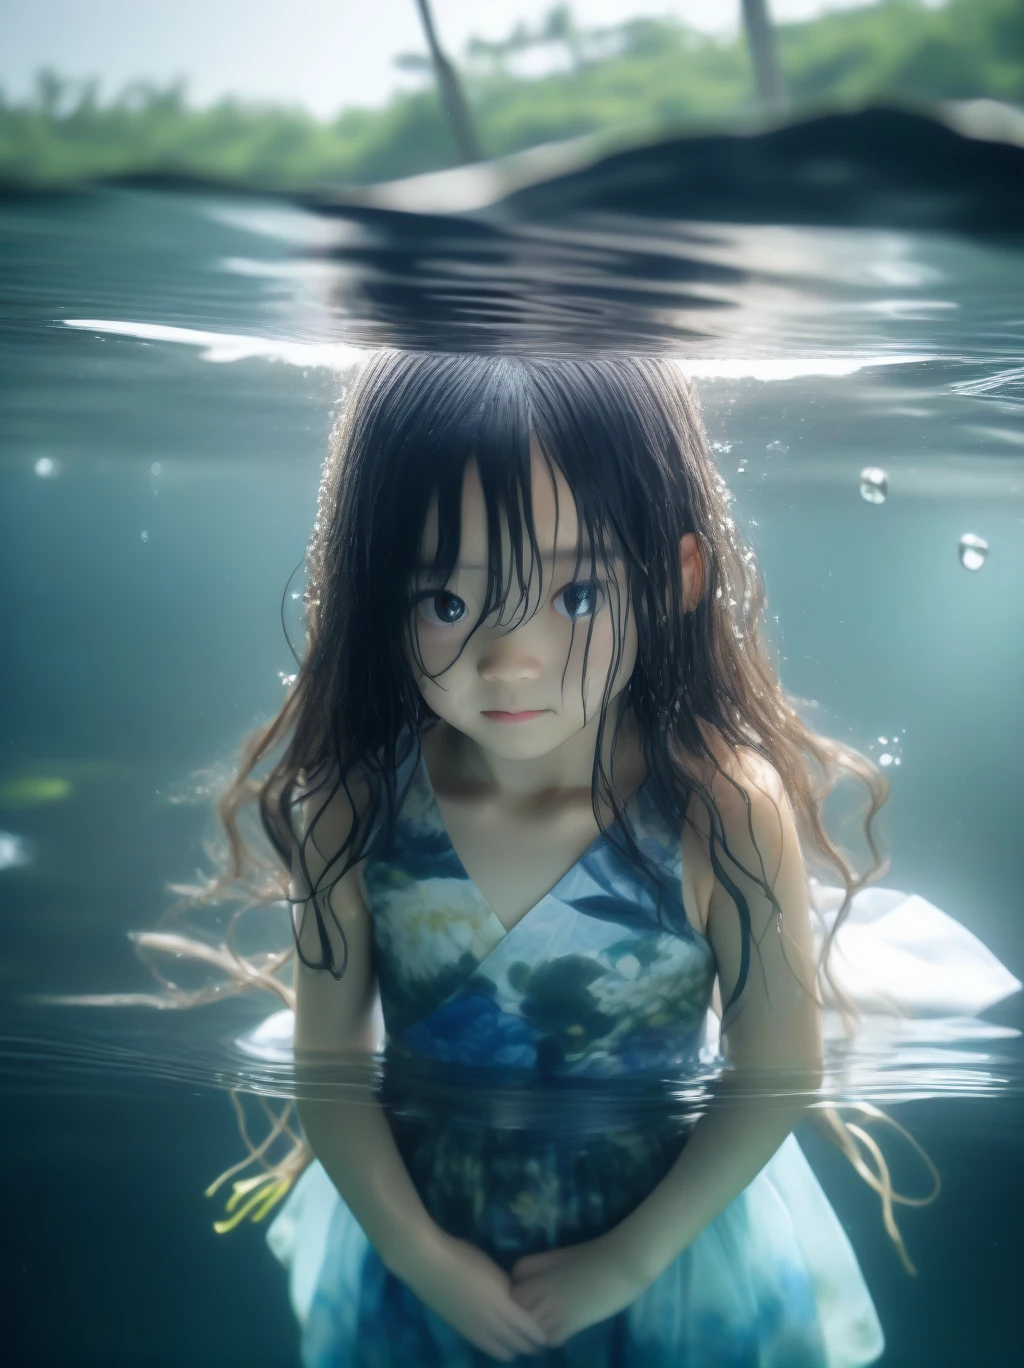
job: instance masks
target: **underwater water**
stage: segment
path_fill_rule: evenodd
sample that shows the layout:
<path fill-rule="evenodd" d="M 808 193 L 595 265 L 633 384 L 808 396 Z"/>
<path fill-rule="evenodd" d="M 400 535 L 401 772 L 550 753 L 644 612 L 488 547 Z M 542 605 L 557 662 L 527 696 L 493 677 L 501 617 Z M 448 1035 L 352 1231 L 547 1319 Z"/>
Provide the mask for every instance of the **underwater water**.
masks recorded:
<path fill-rule="evenodd" d="M 0 207 L 3 312 L 0 438 L 0 565 L 7 590 L 0 803 L 0 891 L 4 905 L 3 1004 L 6 1331 L 17 1364 L 299 1364 L 286 1284 L 256 1225 L 214 1235 L 223 1197 L 203 1198 L 210 1179 L 242 1155 L 226 1087 L 276 1094 L 273 1069 L 248 1068 L 231 1041 L 280 1005 L 266 998 L 180 1013 L 46 1005 L 41 995 L 153 991 L 126 933 L 152 926 L 204 859 L 210 793 L 245 731 L 275 710 L 293 667 L 280 616 L 298 641 L 297 583 L 335 403 L 361 347 L 390 341 L 437 346 L 669 349 L 696 380 L 721 468 L 766 577 L 769 627 L 787 688 L 811 723 L 880 760 L 893 786 L 879 825 L 892 863 L 883 886 L 919 895 L 967 928 L 1015 975 L 1024 970 L 1020 883 L 1024 544 L 1024 250 L 1019 239 L 915 223 L 758 223 L 649 216 L 642 230 L 607 202 L 585 220 L 494 218 L 472 228 L 427 209 L 401 226 L 380 205 L 353 209 L 182 191 L 103 189 L 65 196 L 8 198 Z M 867 1060 L 858 1086 L 909 1129 L 940 1169 L 944 1191 L 932 1206 L 896 1212 L 917 1276 L 908 1277 L 883 1229 L 877 1201 L 838 1153 L 813 1134 L 799 1137 L 855 1247 L 887 1337 L 884 1365 L 1007 1365 L 1019 1359 L 1021 1056 L 1021 994 L 982 1013 L 991 1030 L 938 1032 Z M 923 1192 L 927 1180 L 897 1141 L 890 1156 L 898 1189 Z"/>

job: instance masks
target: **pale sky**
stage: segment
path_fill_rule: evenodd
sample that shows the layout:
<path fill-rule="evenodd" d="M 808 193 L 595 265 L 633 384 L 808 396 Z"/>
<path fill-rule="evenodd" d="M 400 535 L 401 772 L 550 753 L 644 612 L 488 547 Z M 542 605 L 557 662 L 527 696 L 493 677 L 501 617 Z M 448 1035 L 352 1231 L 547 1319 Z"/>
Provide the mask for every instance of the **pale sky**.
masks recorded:
<path fill-rule="evenodd" d="M 8 99 L 25 97 L 39 68 L 48 66 L 69 77 L 100 77 L 102 94 L 108 97 L 133 80 L 148 79 L 163 84 L 184 76 L 190 102 L 205 105 L 228 93 L 253 99 L 302 104 L 319 115 L 331 115 L 343 106 L 381 104 L 401 79 L 391 64 L 398 53 L 425 50 L 415 0 L 0 0 L 0 85 Z M 555 0 L 433 0 L 435 19 L 446 48 L 456 58 L 469 37 L 502 38 L 521 19 L 533 24 L 551 9 Z M 633 16 L 675 15 L 706 32 L 727 32 L 739 23 L 739 0 L 575 0 L 571 8 L 582 27 L 612 24 Z M 808 18 L 825 10 L 874 3 L 870 0 L 769 0 L 777 20 Z"/>

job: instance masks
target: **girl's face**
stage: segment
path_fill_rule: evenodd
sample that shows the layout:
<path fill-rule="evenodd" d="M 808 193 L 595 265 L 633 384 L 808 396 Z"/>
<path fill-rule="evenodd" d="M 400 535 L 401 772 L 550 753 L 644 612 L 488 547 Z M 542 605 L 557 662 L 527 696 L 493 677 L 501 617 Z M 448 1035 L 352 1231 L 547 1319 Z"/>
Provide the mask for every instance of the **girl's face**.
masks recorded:
<path fill-rule="evenodd" d="M 606 566 L 599 554 L 591 561 L 586 543 L 577 566 L 578 520 L 571 491 L 557 466 L 553 478 L 536 444 L 531 451 L 531 487 L 534 527 L 543 566 L 543 583 L 524 536 L 523 573 L 527 583 L 525 603 L 520 603 L 507 526 L 502 527 L 502 551 L 512 586 L 503 609 L 496 610 L 471 634 L 486 599 L 488 549 L 485 502 L 475 461 L 467 465 L 463 485 L 459 558 L 448 583 L 431 582 L 429 569 L 437 544 L 437 498 L 429 507 L 420 549 L 420 569 L 411 588 L 413 605 L 409 630 L 415 632 L 425 673 L 411 660 L 422 697 L 435 714 L 486 750 L 502 757 L 528 759 L 548 754 L 592 723 L 596 728 L 607 680 L 618 653 L 608 701 L 619 695 L 634 671 L 638 641 L 627 592 L 625 561 L 609 552 Z M 500 714 L 534 714 L 516 722 Z"/>

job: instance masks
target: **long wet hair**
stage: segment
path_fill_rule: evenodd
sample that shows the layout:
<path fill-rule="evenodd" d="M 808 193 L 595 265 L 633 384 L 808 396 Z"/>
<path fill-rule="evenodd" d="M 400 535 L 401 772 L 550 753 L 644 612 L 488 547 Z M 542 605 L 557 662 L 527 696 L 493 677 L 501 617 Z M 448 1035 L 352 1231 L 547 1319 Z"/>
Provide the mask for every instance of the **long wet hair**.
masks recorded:
<path fill-rule="evenodd" d="M 437 500 L 438 539 L 430 583 L 445 584 L 458 558 L 463 477 L 471 459 L 479 469 L 489 536 L 488 586 L 478 625 L 517 593 L 521 606 L 540 554 L 531 515 L 531 439 L 551 471 L 560 470 L 576 504 L 579 561 L 602 561 L 611 547 L 626 560 L 626 591 L 637 631 L 637 658 L 622 700 L 638 725 L 651 795 L 666 822 L 679 830 L 696 796 L 709 814 L 711 866 L 734 900 L 742 929 L 741 972 L 725 1011 L 741 995 L 751 959 L 750 909 L 730 870 L 744 867 L 733 858 L 707 775 L 722 776 L 750 799 L 719 765 L 720 747 L 753 749 L 776 771 L 792 806 L 807 864 L 839 871 L 846 897 L 822 948 L 818 977 L 828 979 L 828 952 L 855 893 L 885 870 L 872 825 L 889 789 L 884 776 L 864 755 L 809 730 L 784 691 L 761 627 L 766 595 L 756 560 L 730 512 L 730 496 L 714 462 L 695 395 L 671 360 L 628 357 L 554 359 L 382 352 L 368 360 L 344 406 L 323 471 L 316 519 L 307 552 L 304 652 L 280 712 L 244 740 L 239 769 L 219 797 L 218 812 L 226 840 L 219 873 L 193 895 L 197 902 L 236 899 L 248 907 L 288 900 L 294 862 L 312 895 L 302 901 L 302 916 L 315 916 L 317 952 L 302 962 L 341 978 L 348 953 L 336 956 L 327 927 L 330 889 L 366 855 L 371 834 L 392 834 L 400 801 L 395 776 L 425 719 L 426 706 L 416 683 L 416 644 L 409 630 L 411 598 L 429 504 Z M 821 811 L 826 797 L 844 774 L 862 783 L 867 800 L 862 829 L 872 862 L 858 871 L 827 832 Z M 895 1196 L 877 1144 L 831 1114 L 833 1136 L 883 1199 L 887 1227 L 902 1250 L 890 1210 Z M 601 759 L 615 660 L 607 675 L 592 778 L 592 800 L 600 827 L 602 795 L 615 814 L 608 828 L 642 869 L 644 865 Z M 237 1216 L 266 1214 L 310 1155 L 294 1146 L 287 1164 L 272 1166 L 259 1159 L 278 1185 L 236 1184 Z M 347 801 L 352 819 L 342 847 L 320 853 L 329 863 L 317 880 L 310 879 L 305 852 L 323 813 L 333 801 Z M 289 954 L 255 960 L 229 949 L 222 959 L 238 984 L 264 986 L 293 1001 L 280 975 Z M 698 539 L 703 574 L 699 601 L 690 609 L 683 602 L 679 540 L 690 532 Z M 242 833 L 242 811 L 254 805 L 272 852 L 262 855 Z M 747 874 L 783 916 L 762 863 Z M 625 605 L 612 604 L 621 652 Z M 850 1134 L 861 1140 L 878 1171 L 869 1165 Z M 277 1132 L 301 1144 L 280 1117 Z M 507 528 L 512 556 L 502 550 L 502 527 Z M 296 947 L 304 926 L 293 921 Z"/>
<path fill-rule="evenodd" d="M 761 632 L 765 593 L 756 562 L 731 513 L 729 493 L 714 463 L 695 397 L 674 362 L 647 358 L 537 359 L 386 352 L 373 357 L 360 376 L 332 441 L 307 558 L 306 651 L 282 709 L 245 741 L 240 770 L 221 796 L 218 810 L 228 839 L 229 865 L 207 891 L 214 898 L 257 868 L 236 824 L 240 808 L 253 799 L 280 866 L 263 892 L 286 899 L 294 855 L 311 892 L 320 953 L 303 961 L 340 977 L 344 972 L 327 933 L 330 888 L 363 858 L 371 830 L 393 831 L 397 805 L 395 772 L 425 718 L 407 627 L 427 506 L 437 498 L 438 540 L 430 581 L 445 584 L 458 559 L 463 476 L 471 458 L 480 472 L 490 545 L 486 599 L 474 628 L 517 591 L 519 607 L 540 554 L 531 518 L 531 436 L 551 469 L 559 468 L 576 502 L 580 559 L 604 560 L 611 545 L 623 554 L 639 648 L 623 701 L 638 723 L 651 795 L 665 820 L 678 829 L 696 793 L 711 816 L 710 851 L 713 868 L 736 902 L 745 950 L 731 1002 L 741 995 L 750 960 L 750 911 L 722 856 L 733 864 L 713 795 L 697 772 L 722 773 L 709 732 L 732 750 L 750 747 L 776 770 L 793 807 L 806 856 L 838 871 L 847 893 L 829 944 L 856 891 L 884 870 L 872 823 L 889 789 L 881 772 L 857 751 L 811 732 L 785 694 Z M 832 840 L 821 817 L 824 798 L 844 772 L 862 782 L 868 798 L 863 830 L 873 863 L 860 873 Z M 321 814 L 343 792 L 352 811 L 349 835 L 317 881 L 310 880 L 304 854 Z M 615 814 L 615 834 L 629 847 L 632 841 L 601 758 L 615 659 L 602 701 L 592 786 L 595 817 L 603 793 Z M 692 612 L 683 608 L 679 545 L 687 532 L 698 538 L 703 572 L 701 596 Z M 316 796 L 318 809 L 302 835 L 296 829 L 296 808 Z M 745 870 L 782 916 L 763 869 Z M 281 744 L 285 748 L 265 778 L 254 785 L 253 772 Z M 623 604 L 614 605 L 618 653 L 622 647 Z M 513 556 L 503 563 L 501 525 L 507 525 Z M 357 806 L 351 791 L 355 781 L 370 798 Z"/>

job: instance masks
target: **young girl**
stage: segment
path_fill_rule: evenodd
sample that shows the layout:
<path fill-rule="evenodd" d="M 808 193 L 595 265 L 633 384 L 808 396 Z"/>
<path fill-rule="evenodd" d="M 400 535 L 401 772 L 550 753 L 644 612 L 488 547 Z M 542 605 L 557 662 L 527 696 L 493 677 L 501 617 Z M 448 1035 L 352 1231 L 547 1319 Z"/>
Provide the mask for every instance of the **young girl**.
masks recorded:
<path fill-rule="evenodd" d="M 710 455 L 695 400 L 672 363 L 646 359 L 543 360 L 384 353 L 358 379 L 325 471 L 311 547 L 307 653 L 281 713 L 250 742 L 241 773 L 221 805 L 241 872 L 237 809 L 258 794 L 262 823 L 288 869 L 297 948 L 295 1050 L 299 1069 L 375 1050 L 380 998 L 389 1070 L 414 1089 L 430 1080 L 518 1099 L 514 1127 L 461 1117 L 457 1108 L 300 1100 L 303 1130 L 316 1156 L 271 1226 L 270 1244 L 291 1269 L 305 1364 L 459 1368 L 517 1359 L 582 1368 L 681 1368 L 681 1364 L 805 1368 L 870 1364 L 883 1350 L 882 1332 L 851 1248 L 791 1133 L 821 1077 L 821 1031 L 808 885 L 800 848 L 839 869 L 849 898 L 881 865 L 858 878 L 824 831 L 819 803 L 842 770 L 868 786 L 869 822 L 886 796 L 886 783 L 863 756 L 809 732 L 788 702 L 760 637 L 761 583 Z M 695 1125 L 674 1109 L 601 1112 L 601 1087 L 680 1079 L 697 1064 L 709 1004 L 718 993 L 728 1067 Z M 556 1103 L 566 1126 L 530 1122 L 530 1100 Z M 258 785 L 251 770 L 282 741 L 285 753 Z"/>

